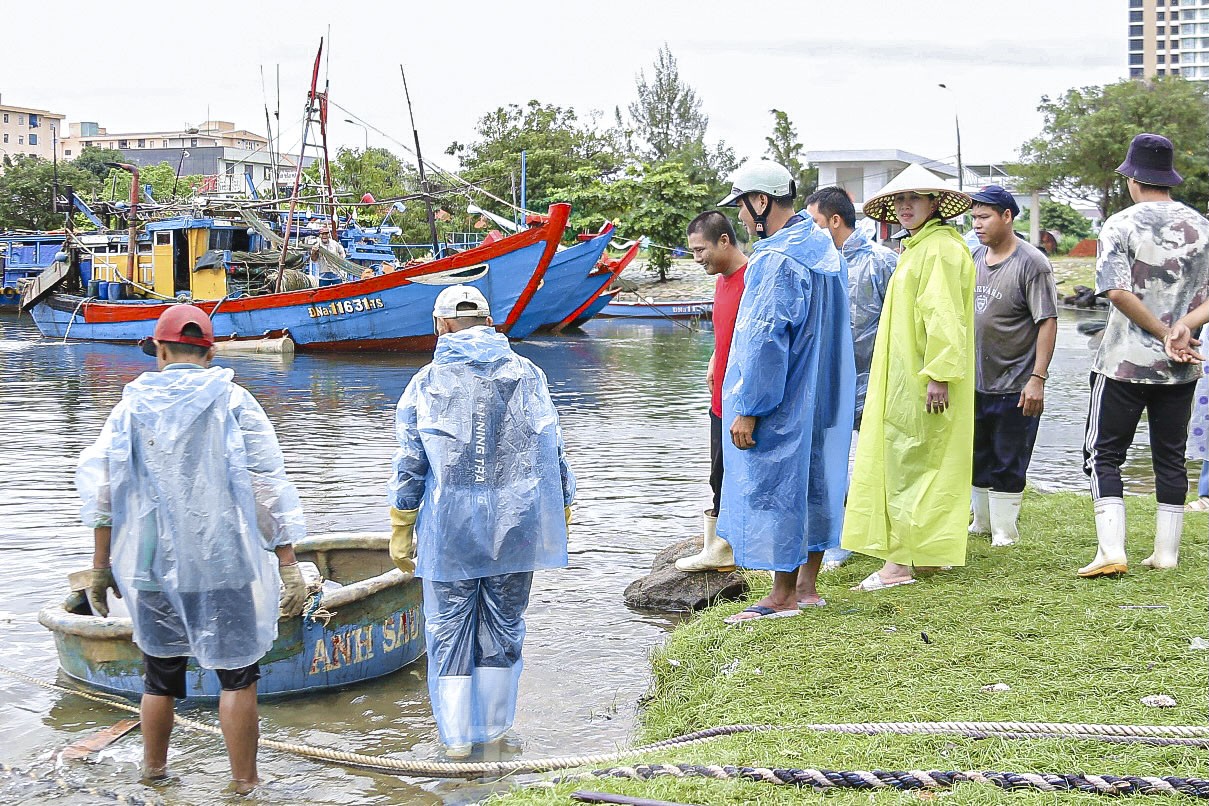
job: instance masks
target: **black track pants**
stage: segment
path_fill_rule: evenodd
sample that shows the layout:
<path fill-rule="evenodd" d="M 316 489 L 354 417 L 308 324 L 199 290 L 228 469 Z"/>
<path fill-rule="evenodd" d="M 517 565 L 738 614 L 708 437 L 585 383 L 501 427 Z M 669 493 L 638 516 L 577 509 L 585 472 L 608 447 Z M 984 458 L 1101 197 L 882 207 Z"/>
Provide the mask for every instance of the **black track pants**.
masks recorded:
<path fill-rule="evenodd" d="M 1091 373 L 1091 393 L 1084 449 L 1084 471 L 1090 476 L 1092 498 L 1121 497 L 1123 492 L 1120 470 L 1132 442 L 1143 411 L 1147 413 L 1157 502 L 1164 504 L 1182 505 L 1187 497 L 1188 481 L 1184 457 L 1195 382 L 1180 384 L 1149 384 L 1118 381 L 1096 373 Z"/>

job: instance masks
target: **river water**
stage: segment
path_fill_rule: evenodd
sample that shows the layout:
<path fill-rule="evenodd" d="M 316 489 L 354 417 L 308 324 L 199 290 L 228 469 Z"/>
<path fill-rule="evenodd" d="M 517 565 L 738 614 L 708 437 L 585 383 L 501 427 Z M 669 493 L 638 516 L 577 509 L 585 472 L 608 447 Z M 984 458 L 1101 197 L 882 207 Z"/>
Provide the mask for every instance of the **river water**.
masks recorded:
<path fill-rule="evenodd" d="M 580 490 L 567 570 L 535 575 L 516 732 L 527 757 L 597 751 L 630 742 L 638 703 L 648 684 L 647 653 L 661 642 L 674 620 L 628 610 L 620 599 L 625 585 L 646 571 L 655 551 L 696 531 L 708 496 L 708 400 L 703 381 L 713 334 L 664 323 L 618 324 L 606 320 L 590 323 L 585 334 L 535 339 L 516 346 L 546 371 Z M 42 341 L 28 319 L 0 315 L 0 639 L 0 664 L 41 679 L 55 679 L 57 664 L 52 636 L 35 621 L 38 609 L 63 596 L 65 575 L 90 563 L 91 535 L 79 522 L 72 475 L 78 453 L 93 441 L 126 382 L 154 365 L 136 347 Z M 387 529 L 384 487 L 394 446 L 392 429 L 394 404 L 424 357 L 388 355 L 299 356 L 220 358 L 261 403 L 277 429 L 291 478 L 299 487 L 311 532 Z M 439 749 L 421 662 L 388 678 L 348 689 L 261 706 L 262 736 L 372 754 L 411 754 L 435 760 Z M 496 784 L 407 779 L 326 765 L 266 751 L 259 756 L 264 785 L 254 800 L 267 803 L 460 803 L 478 801 Z M 46 773 L 54 751 L 125 716 L 105 706 L 0 676 L 1 762 Z M 1086 489 L 1079 455 L 1087 400 L 1088 344 L 1076 331 L 1077 315 L 1064 311 L 1031 478 L 1042 489 Z M 207 803 L 223 795 L 228 770 L 221 742 L 177 729 L 170 765 L 178 781 L 159 794 L 172 803 Z M 93 764 L 72 763 L 60 772 L 70 780 L 146 797 L 136 780 L 142 748 L 136 732 L 104 751 Z M 13 801 L 49 798 L 49 788 L 11 776 L 0 778 L 0 794 Z M 1126 471 L 1131 491 L 1147 492 L 1148 457 L 1142 439 Z M 56 794 L 56 802 L 90 802 L 86 796 Z M 215 713 L 201 708 L 194 716 L 213 721 Z"/>

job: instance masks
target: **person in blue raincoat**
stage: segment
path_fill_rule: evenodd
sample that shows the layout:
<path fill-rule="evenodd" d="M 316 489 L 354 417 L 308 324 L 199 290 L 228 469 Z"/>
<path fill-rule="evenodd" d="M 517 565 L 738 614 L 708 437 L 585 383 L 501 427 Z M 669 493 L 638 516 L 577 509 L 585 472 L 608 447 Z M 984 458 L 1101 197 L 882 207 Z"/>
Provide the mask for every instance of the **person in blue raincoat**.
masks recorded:
<path fill-rule="evenodd" d="M 526 611 L 534 570 L 566 567 L 570 507 L 575 495 L 575 478 L 567 464 L 557 415 L 542 370 L 511 350 L 506 336 L 493 330 L 487 301 L 475 287 L 455 286 L 442 291 L 434 306 L 434 321 L 438 339 L 432 363 L 421 369 L 407 386 L 396 408 L 397 451 L 389 484 L 392 526 L 391 555 L 397 566 L 422 578 L 430 696 L 440 738 L 451 758 L 467 757 L 475 742 L 490 742 L 503 736 L 513 724 L 521 670 Z"/>
<path fill-rule="evenodd" d="M 839 545 L 855 399 L 855 376 L 846 267 L 831 238 L 808 217 L 794 214 L 795 185 L 789 171 L 773 162 L 758 161 L 742 167 L 732 179 L 732 193 L 719 204 L 738 206 L 739 221 L 760 240 L 753 249 L 723 385 L 723 422 L 730 427 L 731 443 L 724 446 L 724 477 L 718 534 L 732 545 L 737 565 L 775 572 L 771 594 L 728 619 L 729 623 L 798 615 L 800 609 L 825 605 L 815 586 L 824 550 Z"/>
<path fill-rule="evenodd" d="M 83 522 L 94 529 L 93 572 L 87 598 L 95 616 L 108 617 L 108 592 L 112 590 L 127 603 L 133 624 L 133 638 L 144 657 L 144 691 L 139 712 L 144 742 L 144 777 L 165 778 L 175 699 L 187 696 L 186 659 L 192 655 L 202 668 L 215 670 L 221 689 L 219 715 L 236 789 L 246 792 L 256 786 L 258 662 L 276 640 L 278 617 L 300 614 L 306 590 L 292 546 L 306 534 L 298 493 L 285 474 L 283 457 L 272 426 L 251 393 L 233 383 L 231 369 L 209 366 L 214 354 L 212 327 L 207 313 L 194 305 L 170 305 L 161 316 L 143 350 L 157 357 L 158 372 L 145 372 L 126 386 L 95 444 L 82 453 L 76 473 Z"/>

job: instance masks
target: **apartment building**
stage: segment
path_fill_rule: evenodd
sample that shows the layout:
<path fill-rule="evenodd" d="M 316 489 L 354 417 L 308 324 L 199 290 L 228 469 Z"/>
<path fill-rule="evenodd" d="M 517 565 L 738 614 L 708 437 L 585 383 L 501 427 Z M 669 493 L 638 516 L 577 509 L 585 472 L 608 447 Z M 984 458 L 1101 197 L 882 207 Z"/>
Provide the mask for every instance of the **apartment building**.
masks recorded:
<path fill-rule="evenodd" d="M 1134 78 L 1150 78 L 1158 76 L 1177 75 L 1196 80 L 1209 80 L 1209 0 L 1128 0 L 1129 29 L 1128 50 L 1129 77 Z"/>
<path fill-rule="evenodd" d="M 0 96 L 0 158 L 7 154 L 10 158 L 22 154 L 38 156 L 50 160 L 53 155 L 53 145 L 57 134 L 61 135 L 64 130 L 65 115 L 41 109 L 3 104 Z"/>
<path fill-rule="evenodd" d="M 159 149 L 175 150 L 212 147 L 242 149 L 251 151 L 267 147 L 267 137 L 247 130 L 236 129 L 234 123 L 227 121 L 205 121 L 198 126 L 172 130 L 110 132 L 95 122 L 72 123 L 68 134 L 60 136 L 60 157 L 70 160 L 86 147 L 92 147 L 132 151 Z"/>

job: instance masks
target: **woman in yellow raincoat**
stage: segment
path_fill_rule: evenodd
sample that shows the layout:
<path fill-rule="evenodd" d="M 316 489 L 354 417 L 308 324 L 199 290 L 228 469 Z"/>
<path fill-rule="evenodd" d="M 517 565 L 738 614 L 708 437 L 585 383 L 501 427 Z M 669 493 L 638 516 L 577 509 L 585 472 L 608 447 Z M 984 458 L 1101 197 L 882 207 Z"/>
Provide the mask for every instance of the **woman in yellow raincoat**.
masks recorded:
<path fill-rule="evenodd" d="M 972 205 L 969 196 L 946 188 L 943 181 L 918 164 L 911 165 L 863 206 L 865 214 L 880 221 L 901 224 L 910 234 L 890 283 L 881 315 L 842 537 L 842 547 L 885 560 L 884 566 L 853 589 L 872 591 L 914 582 L 914 570 L 965 565 L 974 416 L 974 309 L 975 264 L 959 233 L 944 220 L 961 214 Z"/>

